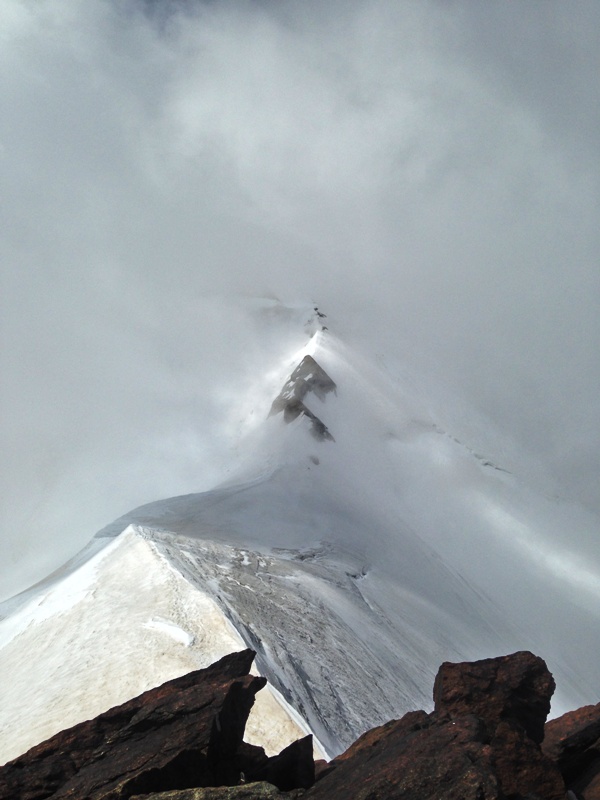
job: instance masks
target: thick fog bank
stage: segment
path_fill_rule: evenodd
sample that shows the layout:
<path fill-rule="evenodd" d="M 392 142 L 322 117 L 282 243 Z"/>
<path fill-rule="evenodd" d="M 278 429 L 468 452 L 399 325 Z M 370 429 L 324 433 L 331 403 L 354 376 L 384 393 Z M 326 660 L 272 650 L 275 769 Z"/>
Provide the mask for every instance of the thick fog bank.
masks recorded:
<path fill-rule="evenodd" d="M 444 425 L 479 450 L 507 457 L 542 490 L 598 511 L 599 296 L 598 245 L 598 91 L 600 10 L 594 2 L 475 3 L 315 2 L 74 2 L 5 0 L 0 25 L 0 179 L 2 187 L 2 492 L 0 597 L 10 595 L 57 566 L 103 525 L 135 505 L 161 497 L 209 488 L 227 478 L 252 417 L 263 413 L 262 377 L 304 342 L 303 323 L 275 303 L 321 307 L 333 329 L 400 382 L 410 381 Z"/>

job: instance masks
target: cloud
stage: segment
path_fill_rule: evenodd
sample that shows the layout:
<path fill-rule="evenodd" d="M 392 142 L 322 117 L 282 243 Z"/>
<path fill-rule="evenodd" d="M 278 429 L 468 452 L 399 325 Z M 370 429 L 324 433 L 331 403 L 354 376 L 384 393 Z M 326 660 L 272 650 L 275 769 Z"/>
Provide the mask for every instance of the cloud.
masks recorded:
<path fill-rule="evenodd" d="M 382 359 L 392 373 L 406 363 L 430 382 L 434 404 L 473 437 L 486 439 L 484 420 L 521 448 L 521 470 L 543 475 L 544 485 L 587 504 L 598 502 L 598 197 L 597 50 L 592 39 L 600 16 L 596 4 L 532 4 L 526 11 L 500 2 L 485 10 L 469 0 L 412 4 L 369 1 L 323 4 L 314 2 L 134 3 L 5 0 L 0 58 L 4 108 L 0 126 L 0 174 L 2 183 L 3 451 L 5 457 L 2 561 L 9 565 L 7 592 L 65 557 L 103 524 L 140 501 L 206 487 L 225 473 L 235 437 L 222 436 L 232 397 L 257 365 L 284 352 L 284 343 L 271 345 L 248 307 L 222 298 L 270 295 L 293 304 L 319 302 L 340 333 Z"/>

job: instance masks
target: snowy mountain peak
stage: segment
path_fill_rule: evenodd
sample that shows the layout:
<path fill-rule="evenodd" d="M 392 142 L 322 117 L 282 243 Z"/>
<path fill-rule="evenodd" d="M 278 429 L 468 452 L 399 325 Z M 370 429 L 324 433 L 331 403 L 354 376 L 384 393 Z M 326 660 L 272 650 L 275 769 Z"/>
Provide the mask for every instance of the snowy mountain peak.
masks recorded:
<path fill-rule="evenodd" d="M 310 420 L 312 435 L 319 441 L 334 441 L 334 438 L 324 423 L 305 403 L 308 394 L 313 394 L 323 402 L 328 394 L 336 391 L 336 384 L 312 356 L 305 355 L 286 381 L 281 391 L 273 402 L 269 416 L 282 413 L 285 422 L 289 423 L 301 416 L 305 417 Z"/>
<path fill-rule="evenodd" d="M 91 714 L 88 696 L 105 698 L 105 686 L 120 686 L 113 674 L 146 676 L 146 665 L 194 666 L 228 641 L 257 651 L 256 667 L 277 690 L 287 716 L 313 732 L 328 754 L 338 754 L 365 729 L 429 703 L 429 689 L 439 662 L 483 659 L 491 654 L 531 649 L 546 659 L 559 685 L 554 711 L 595 701 L 600 674 L 596 654 L 580 647 L 583 632 L 597 628 L 599 585 L 595 571 L 559 546 L 564 528 L 581 542 L 588 531 L 570 510 L 533 493 L 519 477 L 501 471 L 430 411 L 425 396 L 414 395 L 408 381 L 397 382 L 356 346 L 322 330 L 298 332 L 305 308 L 286 317 L 276 347 L 255 356 L 239 409 L 242 422 L 229 478 L 208 490 L 168 497 L 138 507 L 103 528 L 84 552 L 45 583 L 0 609 L 0 634 L 8 640 L 0 652 L 0 667 L 20 680 L 0 688 L 0 738 L 12 743 L 27 714 L 55 705 L 45 692 L 78 672 L 82 694 L 74 697 L 77 713 Z M 334 432 L 336 445 L 317 448 L 309 433 L 322 441 L 332 441 Z M 50 664 L 56 668 L 54 682 L 46 680 Z M 39 611 L 32 626 L 30 600 Z M 41 686 L 29 700 L 27 686 Z M 88 572 L 93 566 L 95 577 L 91 591 Z M 63 653 L 73 654 L 64 670 Z M 25 668 L 31 651 L 39 655 Z"/>

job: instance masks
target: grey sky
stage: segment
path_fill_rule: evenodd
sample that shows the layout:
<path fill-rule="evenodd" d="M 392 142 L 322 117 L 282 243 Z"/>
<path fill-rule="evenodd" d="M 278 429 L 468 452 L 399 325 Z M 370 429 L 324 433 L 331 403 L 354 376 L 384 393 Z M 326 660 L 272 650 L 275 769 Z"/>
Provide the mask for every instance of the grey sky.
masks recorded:
<path fill-rule="evenodd" d="M 0 30 L 0 143 L 2 311 L 2 513 L 0 595 L 14 591 L 72 553 L 101 526 L 138 503 L 207 486 L 226 469 L 228 401 L 262 357 L 262 337 L 250 315 L 225 298 L 273 295 L 285 303 L 316 302 L 329 314 L 336 332 L 357 342 L 392 369 L 405 362 L 434 387 L 438 405 L 450 409 L 464 403 L 522 449 L 524 472 L 534 463 L 551 490 L 598 509 L 600 274 L 598 261 L 600 8 L 596 2 L 302 2 L 172 3 L 169 15 L 147 3 L 4 0 Z"/>

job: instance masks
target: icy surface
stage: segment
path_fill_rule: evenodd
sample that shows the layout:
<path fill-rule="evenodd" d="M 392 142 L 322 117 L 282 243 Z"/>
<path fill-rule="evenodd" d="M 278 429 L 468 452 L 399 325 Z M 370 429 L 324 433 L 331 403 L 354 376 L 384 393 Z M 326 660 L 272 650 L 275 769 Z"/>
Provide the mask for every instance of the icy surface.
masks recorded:
<path fill-rule="evenodd" d="M 96 715 L 167 680 L 208 665 L 224 655 L 245 648 L 243 641 L 210 596 L 188 583 L 135 528 L 129 528 L 97 556 L 65 578 L 41 590 L 37 600 L 0 624 L 0 635 L 6 634 L 0 656 L 3 676 L 11 676 L 0 683 L 0 763 L 5 763 L 58 731 Z M 272 754 L 305 733 L 279 696 L 267 688 L 260 692 L 247 727 L 246 740 L 261 745 Z"/>

